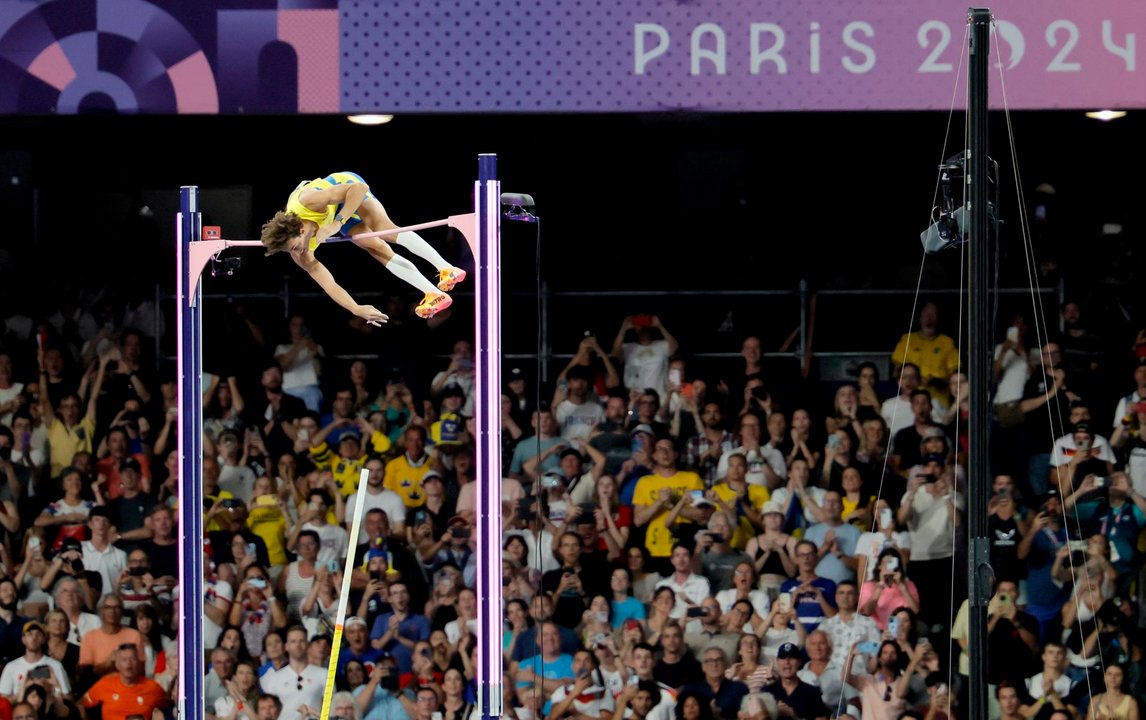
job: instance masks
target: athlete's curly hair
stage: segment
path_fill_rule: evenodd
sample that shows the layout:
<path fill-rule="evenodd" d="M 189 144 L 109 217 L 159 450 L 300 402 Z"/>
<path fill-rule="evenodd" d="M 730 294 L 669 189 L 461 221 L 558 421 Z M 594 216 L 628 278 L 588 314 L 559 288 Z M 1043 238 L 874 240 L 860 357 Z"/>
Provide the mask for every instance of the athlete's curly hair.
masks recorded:
<path fill-rule="evenodd" d="M 261 231 L 261 241 L 266 248 L 266 255 L 271 255 L 285 250 L 288 242 L 302 232 L 302 219 L 293 212 L 279 211 L 274 217 L 263 225 Z"/>

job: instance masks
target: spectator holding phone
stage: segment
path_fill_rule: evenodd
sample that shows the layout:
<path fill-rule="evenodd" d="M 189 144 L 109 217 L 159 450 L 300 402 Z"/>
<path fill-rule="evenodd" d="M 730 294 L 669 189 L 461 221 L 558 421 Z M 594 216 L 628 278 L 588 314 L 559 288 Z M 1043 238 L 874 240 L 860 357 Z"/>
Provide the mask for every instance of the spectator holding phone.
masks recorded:
<path fill-rule="evenodd" d="M 806 539 L 800 541 L 796 547 L 797 575 L 783 584 L 780 589 L 782 594 L 787 592 L 791 598 L 791 604 L 806 632 L 814 631 L 823 620 L 836 614 L 835 598 L 836 583 L 829 579 L 816 575 L 816 568 L 819 562 L 819 556 L 816 544 Z"/>
<path fill-rule="evenodd" d="M 1039 636 L 1041 641 L 1048 637 L 1049 630 L 1058 624 L 1062 608 L 1070 593 L 1070 589 L 1055 573 L 1068 539 L 1067 531 L 1063 524 L 1064 514 L 1061 496 L 1057 489 L 1051 488 L 1041 498 L 1041 506 L 1020 543 L 1017 555 L 1020 560 L 1026 561 L 1028 569 L 1027 595 L 1028 599 L 1027 611 L 1039 621 Z"/>
<path fill-rule="evenodd" d="M 666 387 L 669 361 L 679 348 L 679 344 L 657 316 L 650 314 L 637 314 L 624 317 L 613 343 L 610 354 L 624 363 L 623 376 L 623 385 L 628 388 L 651 388 L 660 389 Z"/>
<path fill-rule="evenodd" d="M 1062 506 L 1068 511 L 1075 507 L 1084 526 L 1094 526 L 1105 536 L 1111 545 L 1111 562 L 1118 575 L 1118 593 L 1124 597 L 1128 596 L 1130 585 L 1137 577 L 1142 556 L 1138 549 L 1137 539 L 1140 531 L 1146 528 L 1146 500 L 1134 490 L 1126 473 L 1118 472 L 1109 476 L 1101 477 L 1091 474 L 1083 479 L 1077 490 L 1067 497 Z M 1104 491 L 1106 495 L 1105 502 L 1101 496 Z"/>
<path fill-rule="evenodd" d="M 366 683 L 353 691 L 353 695 L 366 716 L 375 720 L 404 720 L 409 717 L 402 703 L 398 697 L 399 676 L 395 661 L 391 656 L 383 655 L 374 665 Z"/>
<path fill-rule="evenodd" d="M 780 648 L 787 644 L 793 644 L 798 647 L 803 647 L 805 641 L 806 633 L 803 624 L 799 622 L 794 609 L 790 593 L 781 593 L 771 607 L 767 617 L 764 630 L 760 633 L 761 643 L 761 661 L 770 664 L 774 661 Z"/>
<path fill-rule="evenodd" d="M 27 683 L 43 683 L 49 680 L 61 696 L 66 697 L 71 691 L 67 672 L 59 661 L 45 655 L 44 650 L 47 636 L 43 625 L 37 621 L 31 620 L 23 624 L 22 640 L 25 651 L 23 656 L 8 661 L 0 675 L 0 694 L 12 702 L 18 702 Z"/>
<path fill-rule="evenodd" d="M 911 561 L 907 571 L 918 587 L 919 615 L 929 627 L 939 626 L 948 627 L 951 620 L 950 596 L 951 566 L 954 551 L 956 527 L 961 523 L 965 504 L 964 496 L 955 488 L 955 467 L 947 465 L 947 457 L 931 453 L 924 458 L 922 473 L 913 474 L 908 483 L 908 488 L 900 503 L 897 519 L 909 529 L 911 545 Z"/>
<path fill-rule="evenodd" d="M 303 626 L 307 628 L 310 639 L 323 634 L 332 634 L 337 618 L 340 591 L 342 583 L 342 569 L 331 570 L 328 566 L 319 565 L 316 570 L 315 580 L 307 596 L 302 602 L 299 608 Z"/>
<path fill-rule="evenodd" d="M 1092 474 L 1101 477 L 1110 477 L 1114 468 L 1114 457 L 1105 440 L 1100 444 L 1088 423 L 1080 422 L 1074 428 L 1071 434 L 1073 448 L 1057 442 L 1051 458 L 1052 478 L 1060 489 L 1065 492 L 1078 486 L 1085 477 Z"/>
<path fill-rule="evenodd" d="M 447 566 L 461 572 L 462 583 L 469 587 L 476 587 L 476 573 L 477 557 L 474 551 L 474 540 L 470 518 L 466 515 L 455 515 L 448 520 L 446 533 L 435 542 L 422 544 L 418 549 L 425 569 L 434 574 Z"/>
<path fill-rule="evenodd" d="M 1116 426 L 1110 440 L 1111 447 L 1118 451 L 1120 456 L 1125 462 L 1125 469 L 1129 475 L 1133 486 L 1140 495 L 1146 493 L 1146 402 L 1128 403 L 1127 412 Z"/>
<path fill-rule="evenodd" d="M 864 582 L 859 599 L 860 613 L 873 617 L 879 629 L 886 629 L 892 611 L 900 607 L 907 607 L 917 614 L 920 609 L 919 593 L 914 583 L 904 575 L 902 556 L 894 546 L 888 546 L 880 553 L 876 564 L 875 579 Z"/>

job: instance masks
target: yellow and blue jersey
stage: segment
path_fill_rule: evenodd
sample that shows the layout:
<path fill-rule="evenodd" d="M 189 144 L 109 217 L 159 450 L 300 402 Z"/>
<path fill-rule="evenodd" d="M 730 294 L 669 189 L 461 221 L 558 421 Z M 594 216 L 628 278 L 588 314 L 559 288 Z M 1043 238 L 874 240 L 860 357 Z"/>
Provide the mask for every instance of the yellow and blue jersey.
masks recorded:
<path fill-rule="evenodd" d="M 352 172 L 345 171 L 333 173 L 325 177 L 301 182 L 289 196 L 286 206 L 286 211 L 294 214 L 304 221 L 309 221 L 321 226 L 332 222 L 342 207 L 342 203 L 329 205 L 322 211 L 313 210 L 301 204 L 299 197 L 304 190 L 311 189 L 324 190 L 337 185 L 360 183 L 366 184 L 361 176 Z M 356 213 L 345 220 L 340 234 L 346 235 L 351 227 L 361 222 L 361 218 Z M 312 238 L 309 249 L 313 253 L 317 248 L 319 243 Z M 368 192 L 366 198 L 373 197 L 372 193 Z"/>

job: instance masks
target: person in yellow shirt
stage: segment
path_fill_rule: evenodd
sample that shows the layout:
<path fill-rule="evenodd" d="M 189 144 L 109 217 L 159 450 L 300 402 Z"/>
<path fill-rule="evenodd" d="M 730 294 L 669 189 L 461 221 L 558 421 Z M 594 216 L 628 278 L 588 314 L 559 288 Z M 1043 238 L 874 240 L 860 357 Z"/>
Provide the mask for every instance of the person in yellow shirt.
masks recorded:
<path fill-rule="evenodd" d="M 666 574 L 671 572 L 669 561 L 675 539 L 663 520 L 684 493 L 694 490 L 704 492 L 704 482 L 696 472 L 677 470 L 678 451 L 673 441 L 667 437 L 655 441 L 652 459 L 653 472 L 639 479 L 633 492 L 634 524 L 645 529 L 645 544 L 652 561 L 652 569 Z M 692 522 L 691 508 L 686 508 L 676 522 Z"/>
<path fill-rule="evenodd" d="M 377 326 L 389 317 L 371 305 L 360 305 L 337 283 L 328 269 L 314 257 L 321 244 L 337 234 L 345 235 L 400 279 L 422 291 L 425 296 L 415 309 L 417 317 L 429 318 L 451 306 L 452 300 L 447 293 L 467 276 L 465 271 L 450 264 L 416 232 L 406 231 L 393 236 L 359 238 L 360 235 L 398 228 L 360 174 L 344 171 L 299 183 L 288 198 L 285 208 L 262 226 L 261 241 L 267 249 L 267 255 L 287 250 L 295 262 L 306 271 L 335 302 L 359 318 Z M 390 244 L 401 246 L 433 264 L 438 271 L 437 286 L 430 282 L 410 260 L 394 251 Z"/>
<path fill-rule="evenodd" d="M 744 454 L 734 453 L 729 455 L 727 463 L 727 473 L 724 479 L 712 487 L 712 491 L 728 506 L 734 509 L 737 517 L 737 522 L 730 544 L 734 550 L 743 550 L 748 541 L 764 529 L 761 511 L 764 505 L 771 497 L 767 487 L 760 485 L 749 485 L 746 480 L 747 470 L 747 460 Z"/>
<path fill-rule="evenodd" d="M 350 420 L 342 418 L 333 421 L 325 427 L 321 428 L 311 440 L 310 456 L 316 467 L 322 470 L 329 470 L 335 480 L 344 499 L 356 492 L 361 471 L 369 455 L 362 451 L 362 437 L 369 437 L 370 447 L 375 455 L 383 455 L 390 450 L 391 444 L 388 436 L 377 430 L 364 419 L 358 418 L 356 423 L 363 436 L 353 432 L 343 432 L 338 439 L 337 453 L 333 452 L 326 442 L 327 435 L 337 427 L 342 427 L 350 424 Z"/>
<path fill-rule="evenodd" d="M 276 493 L 273 480 L 265 475 L 256 479 L 252 492 L 252 497 L 248 505 L 247 527 L 265 541 L 271 566 L 279 570 L 289 562 L 285 549 L 286 536 L 289 524 L 285 501 Z M 272 572 L 272 580 L 277 580 L 277 572 Z"/>
<path fill-rule="evenodd" d="M 40 371 L 39 398 L 43 424 L 47 431 L 50 450 L 51 477 L 57 478 L 64 468 L 72 465 L 73 457 L 80 452 L 92 453 L 93 449 L 93 437 L 95 430 L 96 407 L 111 356 L 106 354 L 100 357 L 95 381 L 90 391 L 84 416 L 80 417 L 79 412 L 81 400 L 76 394 L 67 394 L 61 399 L 58 411 L 52 407 L 48 390 L 48 374 L 44 364 L 42 348 L 38 355 Z"/>
<path fill-rule="evenodd" d="M 422 479 L 431 468 L 430 457 L 425 451 L 427 435 L 426 428 L 419 425 L 410 425 L 403 434 L 405 452 L 386 463 L 383 486 L 399 494 L 407 508 L 414 509 L 423 506 L 427 500 L 422 488 Z"/>
<path fill-rule="evenodd" d="M 921 387 L 925 387 L 933 397 L 933 401 L 946 404 L 949 395 L 948 378 L 959 369 L 959 351 L 953 338 L 938 331 L 938 306 L 933 302 L 926 302 L 919 312 L 919 330 L 902 335 L 890 357 L 897 378 L 902 366 L 910 361 L 919 368 Z"/>

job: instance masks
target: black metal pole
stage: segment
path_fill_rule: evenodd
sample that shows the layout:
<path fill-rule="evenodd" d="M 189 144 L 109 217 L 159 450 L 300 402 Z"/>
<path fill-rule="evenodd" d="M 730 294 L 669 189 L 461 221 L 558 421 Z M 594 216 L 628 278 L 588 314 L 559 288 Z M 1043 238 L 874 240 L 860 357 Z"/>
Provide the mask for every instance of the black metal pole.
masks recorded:
<path fill-rule="evenodd" d="M 990 565 L 987 513 L 991 480 L 988 474 L 988 439 L 991 415 L 989 400 L 991 357 L 989 298 L 989 266 L 990 248 L 988 202 L 988 73 L 990 10 L 983 8 L 969 8 L 967 17 L 971 26 L 969 51 L 968 106 L 970 145 L 966 154 L 964 200 L 969 221 L 970 292 L 969 355 L 970 410 L 969 415 L 969 481 L 967 511 L 969 546 L 969 583 L 968 650 L 970 661 L 969 718 L 988 718 L 987 639 L 988 604 L 992 590 L 993 572 Z"/>

